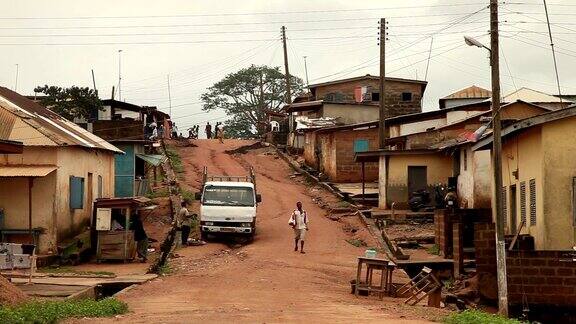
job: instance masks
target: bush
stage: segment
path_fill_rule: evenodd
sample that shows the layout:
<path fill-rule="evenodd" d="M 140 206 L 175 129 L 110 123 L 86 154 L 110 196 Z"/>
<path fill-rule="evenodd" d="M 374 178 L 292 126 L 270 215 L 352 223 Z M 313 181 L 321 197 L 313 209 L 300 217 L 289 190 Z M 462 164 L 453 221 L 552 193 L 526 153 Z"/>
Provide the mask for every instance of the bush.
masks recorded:
<path fill-rule="evenodd" d="M 68 318 L 95 317 L 109 317 L 125 313 L 129 310 L 126 304 L 114 298 L 107 298 L 97 301 L 89 299 L 77 300 L 49 301 L 35 301 L 12 307 L 0 308 L 0 323 L 12 324 L 29 323 L 37 323 L 41 324 L 56 323 L 61 320 Z"/>
<path fill-rule="evenodd" d="M 438 244 L 435 244 L 428 248 L 427 251 L 429 254 L 437 255 L 440 255 L 440 249 Z"/>
<path fill-rule="evenodd" d="M 449 324 L 522 324 L 523 322 L 515 319 L 511 319 L 505 318 L 499 315 L 491 314 L 477 310 L 467 310 L 462 312 L 452 314 L 444 319 L 444 323 Z"/>
<path fill-rule="evenodd" d="M 185 189 L 180 188 L 179 190 L 182 198 L 187 204 L 192 204 L 195 199 L 195 196 L 193 192 Z"/>
<path fill-rule="evenodd" d="M 175 173 L 180 173 L 184 172 L 184 170 L 181 158 L 177 152 L 173 148 L 169 147 L 166 148 L 166 153 L 171 162 L 172 167 Z"/>
<path fill-rule="evenodd" d="M 160 189 L 158 189 L 150 192 L 146 194 L 146 197 L 151 199 L 161 197 L 167 197 L 169 196 L 169 192 L 168 189 L 164 188 Z"/>

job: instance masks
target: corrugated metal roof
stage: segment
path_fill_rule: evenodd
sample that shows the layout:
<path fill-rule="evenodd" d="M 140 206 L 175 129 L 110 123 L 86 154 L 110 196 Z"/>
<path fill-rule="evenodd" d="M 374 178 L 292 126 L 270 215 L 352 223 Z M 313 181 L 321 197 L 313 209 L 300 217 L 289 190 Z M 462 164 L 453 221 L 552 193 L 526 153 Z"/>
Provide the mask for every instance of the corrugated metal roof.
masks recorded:
<path fill-rule="evenodd" d="M 164 155 L 141 154 L 136 154 L 137 157 L 154 166 L 158 166 L 167 160 L 167 157 Z"/>
<path fill-rule="evenodd" d="M 526 102 L 539 103 L 547 103 L 560 102 L 559 98 L 539 91 L 528 88 L 523 87 L 503 97 L 502 100 L 504 102 L 512 102 L 517 100 L 521 100 Z"/>
<path fill-rule="evenodd" d="M 18 118 L 25 124 L 33 128 L 59 146 L 80 146 L 111 151 L 118 153 L 123 153 L 122 151 L 106 141 L 75 124 L 63 118 L 39 104 L 15 92 L 4 87 L 0 87 L 0 111 L 4 110 L 10 112 Z M 38 136 L 26 136 L 26 131 L 12 129 L 10 140 L 20 141 L 27 145 L 37 145 Z"/>
<path fill-rule="evenodd" d="M 43 177 L 49 174 L 57 169 L 57 166 L 49 165 L 0 165 L 0 177 Z"/>
<path fill-rule="evenodd" d="M 472 86 L 462 89 L 447 96 L 441 99 L 462 99 L 483 98 L 490 98 L 491 96 L 491 91 L 474 85 L 473 84 Z"/>

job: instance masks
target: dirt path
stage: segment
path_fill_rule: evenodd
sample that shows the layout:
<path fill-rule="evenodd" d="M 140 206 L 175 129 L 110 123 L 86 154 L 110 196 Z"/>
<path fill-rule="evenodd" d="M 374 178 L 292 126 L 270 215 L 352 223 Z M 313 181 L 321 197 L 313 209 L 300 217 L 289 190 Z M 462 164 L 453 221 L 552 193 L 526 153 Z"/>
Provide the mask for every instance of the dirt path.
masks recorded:
<path fill-rule="evenodd" d="M 129 304 L 132 313 L 106 321 L 138 323 L 179 323 L 205 321 L 210 322 L 259 322 L 266 323 L 289 322 L 320 322 L 341 323 L 360 322 L 419 323 L 442 313 L 437 309 L 403 306 L 400 299 L 387 299 L 383 302 L 371 297 L 356 298 L 351 294 L 349 281 L 355 274 L 356 256 L 363 254 L 364 248 L 356 248 L 345 241 L 348 236 L 343 230 L 341 224 L 324 217 L 325 212 L 313 202 L 306 187 L 290 178 L 292 172 L 286 164 L 275 155 L 263 154 L 261 150 L 251 151 L 243 155 L 231 156 L 223 151 L 252 143 L 247 141 L 229 140 L 223 145 L 214 140 L 202 140 L 194 142 L 199 146 L 179 148 L 185 168 L 184 183 L 191 191 L 200 187 L 200 170 L 207 164 L 210 173 L 235 174 L 244 174 L 249 164 L 255 167 L 258 189 L 263 197 L 263 202 L 258 208 L 258 233 L 254 243 L 234 250 L 220 243 L 211 243 L 205 246 L 184 248 L 178 252 L 184 257 L 171 261 L 176 270 L 172 275 L 157 279 L 130 291 L 121 297 Z M 307 237 L 307 254 L 303 255 L 292 251 L 292 232 L 286 223 L 297 201 L 302 201 L 310 216 L 310 231 Z"/>

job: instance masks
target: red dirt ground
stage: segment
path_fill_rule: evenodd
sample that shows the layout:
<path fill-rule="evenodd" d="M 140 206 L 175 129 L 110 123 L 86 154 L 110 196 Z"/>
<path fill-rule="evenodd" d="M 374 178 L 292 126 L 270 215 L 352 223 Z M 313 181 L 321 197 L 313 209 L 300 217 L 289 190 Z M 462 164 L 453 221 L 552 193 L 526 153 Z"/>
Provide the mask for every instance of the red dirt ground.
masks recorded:
<path fill-rule="evenodd" d="M 215 322 L 259 322 L 266 323 L 289 322 L 312 322 L 349 323 L 354 322 L 395 323 L 422 323 L 441 318 L 447 311 L 421 306 L 404 306 L 401 299 L 386 298 L 383 302 L 374 297 L 355 297 L 350 294 L 350 281 L 355 275 L 356 257 L 363 254 L 365 249 L 352 246 L 345 241 L 355 236 L 370 241 L 360 224 L 348 216 L 336 222 L 325 217 L 326 211 L 312 200 L 322 196 L 325 201 L 334 201 L 329 195 L 291 177 L 293 171 L 269 149 L 260 149 L 233 156 L 223 152 L 254 142 L 227 139 L 223 145 L 214 140 L 198 140 L 195 147 L 178 147 L 185 169 L 181 183 L 190 190 L 195 191 L 200 187 L 200 177 L 203 166 L 208 166 L 209 172 L 229 175 L 246 174 L 249 166 L 253 166 L 257 174 L 257 186 L 264 199 L 258 208 L 258 233 L 254 242 L 246 246 L 232 249 L 222 243 L 210 243 L 204 246 L 183 248 L 177 252 L 183 257 L 171 260 L 173 273 L 128 291 L 121 298 L 128 303 L 131 313 L 111 319 L 97 319 L 100 322 L 154 323 Z M 297 201 L 302 201 L 310 216 L 310 230 L 306 241 L 307 255 L 293 252 L 292 231 L 286 223 Z M 353 235 L 344 230 L 351 224 L 359 230 Z"/>

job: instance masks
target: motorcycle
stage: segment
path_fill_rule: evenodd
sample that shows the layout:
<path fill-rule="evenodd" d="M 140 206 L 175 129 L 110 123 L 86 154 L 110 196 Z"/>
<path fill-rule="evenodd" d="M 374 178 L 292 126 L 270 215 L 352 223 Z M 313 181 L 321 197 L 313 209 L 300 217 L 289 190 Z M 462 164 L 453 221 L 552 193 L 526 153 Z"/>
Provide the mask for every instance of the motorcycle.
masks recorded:
<path fill-rule="evenodd" d="M 412 197 L 409 199 L 408 203 L 411 211 L 416 212 L 424 208 L 430 208 L 431 206 L 430 202 L 431 204 L 430 194 L 427 190 L 423 189 L 422 189 L 412 193 Z"/>

